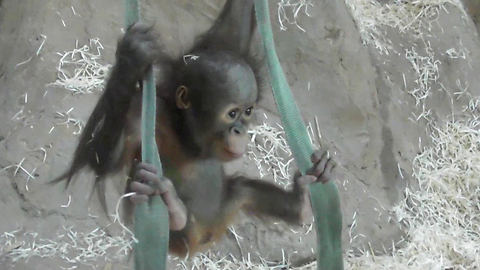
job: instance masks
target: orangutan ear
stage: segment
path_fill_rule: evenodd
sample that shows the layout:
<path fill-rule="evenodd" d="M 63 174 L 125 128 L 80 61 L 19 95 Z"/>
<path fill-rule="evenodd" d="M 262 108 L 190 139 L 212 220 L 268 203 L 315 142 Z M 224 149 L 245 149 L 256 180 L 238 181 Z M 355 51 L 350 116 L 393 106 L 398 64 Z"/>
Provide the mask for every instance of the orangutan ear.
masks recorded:
<path fill-rule="evenodd" d="M 178 88 L 177 89 L 175 93 L 175 98 L 177 107 L 181 109 L 188 109 L 191 105 L 191 104 L 188 97 L 189 92 L 189 88 L 186 88 L 188 87 L 182 85 Z"/>

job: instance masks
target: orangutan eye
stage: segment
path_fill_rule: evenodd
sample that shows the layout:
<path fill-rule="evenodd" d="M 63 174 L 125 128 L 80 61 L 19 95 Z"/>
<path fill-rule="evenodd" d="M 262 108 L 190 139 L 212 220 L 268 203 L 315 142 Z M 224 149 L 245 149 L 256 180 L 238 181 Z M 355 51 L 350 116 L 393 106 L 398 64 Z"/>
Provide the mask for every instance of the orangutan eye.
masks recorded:
<path fill-rule="evenodd" d="M 249 116 L 252 114 L 253 108 L 254 107 L 251 107 L 249 108 L 245 111 L 245 113 L 248 117 Z"/>
<path fill-rule="evenodd" d="M 230 111 L 228 114 L 231 119 L 235 119 L 236 118 L 238 113 L 238 109 L 237 109 Z"/>

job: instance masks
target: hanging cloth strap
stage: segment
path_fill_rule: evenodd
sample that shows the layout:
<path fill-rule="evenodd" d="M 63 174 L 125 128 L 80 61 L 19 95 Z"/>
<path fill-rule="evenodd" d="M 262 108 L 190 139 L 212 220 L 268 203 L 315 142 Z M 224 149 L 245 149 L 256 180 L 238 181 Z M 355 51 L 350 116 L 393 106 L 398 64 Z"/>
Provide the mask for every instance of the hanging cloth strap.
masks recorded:
<path fill-rule="evenodd" d="M 306 127 L 301 119 L 299 109 L 292 95 L 276 53 L 274 43 L 273 36 L 268 7 L 268 0 L 255 0 L 255 6 L 257 21 L 263 44 L 266 55 L 266 62 L 274 97 L 277 107 L 285 132 L 287 141 L 291 149 L 300 172 L 304 175 L 313 165 L 310 159 L 313 150 L 308 136 Z M 342 225 L 342 216 L 340 204 L 340 198 L 334 181 L 330 181 L 324 184 L 317 183 L 310 185 L 310 196 L 314 212 L 317 236 L 317 269 L 322 270 L 343 270 L 343 262 L 341 241 Z"/>
<path fill-rule="evenodd" d="M 135 266 L 135 270 L 165 270 L 168 252 L 169 236 L 169 218 L 167 208 L 161 197 L 162 196 L 152 196 L 149 202 L 136 206 L 135 213 L 135 236 L 138 241 L 134 246 Z M 151 67 L 143 81 L 142 110 L 142 120 L 141 124 L 142 140 L 142 161 L 151 164 L 155 164 L 159 178 L 162 179 L 163 175 L 162 167 L 157 145 L 155 139 L 156 107 L 156 92 L 155 77 Z M 124 22 L 125 29 L 140 20 L 139 4 L 137 0 L 124 0 L 125 13 Z"/>

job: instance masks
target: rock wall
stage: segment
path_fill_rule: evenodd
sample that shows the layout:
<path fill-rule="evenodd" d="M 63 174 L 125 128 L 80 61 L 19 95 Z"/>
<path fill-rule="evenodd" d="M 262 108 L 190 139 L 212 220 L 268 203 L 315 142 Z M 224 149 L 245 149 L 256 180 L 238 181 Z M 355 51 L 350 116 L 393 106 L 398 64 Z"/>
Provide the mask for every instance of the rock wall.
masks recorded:
<path fill-rule="evenodd" d="M 427 34 L 419 38 L 387 26 L 379 26 L 388 37 L 388 54 L 372 44 L 365 46 L 361 24 L 344 1 L 318 1 L 308 8 L 309 17 L 301 11 L 297 22 L 306 32 L 291 24 L 282 32 L 277 16 L 278 1 L 269 1 L 277 52 L 295 98 L 307 123 L 314 123 L 317 116 L 323 141 L 332 151 L 340 164 L 337 182 L 342 199 L 344 222 L 344 250 L 356 252 L 363 247 L 380 251 L 402 237 L 400 226 L 389 210 L 402 198 L 405 186 L 416 183 L 412 180 L 412 160 L 428 141 L 427 121 L 416 118 L 428 109 L 435 119 L 443 119 L 454 110 L 461 110 L 466 98 L 457 92 L 468 86 L 471 95 L 478 95 L 479 63 L 478 36 L 473 22 L 459 7 L 447 4 Z M 32 244 L 32 236 L 25 232 L 37 232 L 38 238 L 53 239 L 70 226 L 79 232 L 88 232 L 100 227 L 113 236 L 120 231 L 104 217 L 95 199 L 89 196 L 91 176 L 86 175 L 66 193 L 61 186 L 44 186 L 45 182 L 60 173 L 70 161 L 77 138 L 74 132 L 78 130 L 72 121 L 69 126 L 57 125 L 64 118 L 86 120 L 100 94 L 98 90 L 85 94 L 74 94 L 61 87 L 50 85 L 58 78 L 57 67 L 62 53 L 90 43 L 91 39 L 98 38 L 104 48 L 98 62 L 104 65 L 113 63 L 117 37 L 121 35 L 123 8 L 117 0 L 87 1 L 74 0 L 24 1 L 5 0 L 0 2 L 0 152 L 0 194 L 0 217 L 0 232 L 10 232 L 22 227 L 17 240 Z M 235 229 L 240 241 L 231 233 L 213 251 L 222 254 L 232 254 L 238 258 L 251 254 L 254 261 L 258 255 L 271 261 L 281 261 L 284 253 L 294 265 L 314 261 L 315 236 L 313 231 L 305 235 L 292 232 L 288 227 L 267 225 L 260 221 L 245 218 Z M 224 1 L 217 0 L 199 1 L 142 0 L 142 13 L 147 21 L 154 22 L 168 51 L 180 55 L 191 43 L 193 36 L 206 29 L 218 14 Z M 8 253 L 17 247 L 5 237 L 0 239 L 5 247 L 0 254 L 0 264 L 17 269 L 54 269 L 72 265 L 59 255 L 44 259 L 39 257 L 13 262 Z M 429 86 L 435 94 L 425 100 L 425 111 L 408 92 L 419 87 L 422 81 L 414 67 L 442 63 L 432 70 Z M 262 103 L 271 124 L 278 122 L 272 97 L 268 95 Z M 231 171 L 253 168 L 250 159 L 228 166 Z M 111 213 L 119 195 L 111 187 L 109 194 Z M 90 262 L 109 267 L 102 256 Z M 451 48 L 466 57 L 453 58 Z M 84 264 L 77 269 L 91 269 Z"/>

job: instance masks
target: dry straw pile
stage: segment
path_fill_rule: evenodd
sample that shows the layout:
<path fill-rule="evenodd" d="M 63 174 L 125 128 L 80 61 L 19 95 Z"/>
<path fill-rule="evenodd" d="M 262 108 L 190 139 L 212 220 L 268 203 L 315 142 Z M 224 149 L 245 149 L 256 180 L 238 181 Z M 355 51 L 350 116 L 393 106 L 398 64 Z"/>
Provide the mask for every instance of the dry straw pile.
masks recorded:
<path fill-rule="evenodd" d="M 408 91 L 415 99 L 420 112 L 413 121 L 426 120 L 431 141 L 413 161 L 414 176 L 419 186 L 405 189 L 405 199 L 392 209 L 404 226 L 408 236 L 397 250 L 394 246 L 389 249 L 386 255 L 379 256 L 367 251 L 363 256 L 348 259 L 348 268 L 353 269 L 432 269 L 436 270 L 453 269 L 480 269 L 480 163 L 480 140 L 478 100 L 473 98 L 467 105 L 461 115 L 453 115 L 445 122 L 434 122 L 430 115 L 431 110 L 425 105 L 425 100 L 435 93 L 431 89 L 435 85 L 449 93 L 442 84 L 438 82 L 440 62 L 436 61 L 428 41 L 425 45 L 426 55 L 420 55 L 414 48 L 405 50 L 405 56 L 410 62 L 415 72 L 416 87 Z M 403 1 L 395 0 L 383 5 L 376 1 L 346 0 L 359 27 L 364 43 L 373 44 L 382 52 L 388 54 L 390 48 L 388 39 L 383 32 L 386 26 L 395 28 L 401 32 L 412 35 L 422 42 L 423 32 L 429 32 L 439 15 L 439 11 L 449 4 L 463 10 L 461 3 L 457 0 L 445 1 L 433 0 Z M 465 53 L 450 49 L 445 53 L 451 58 L 465 58 Z M 462 94 L 466 94 L 466 89 L 462 89 Z"/>

